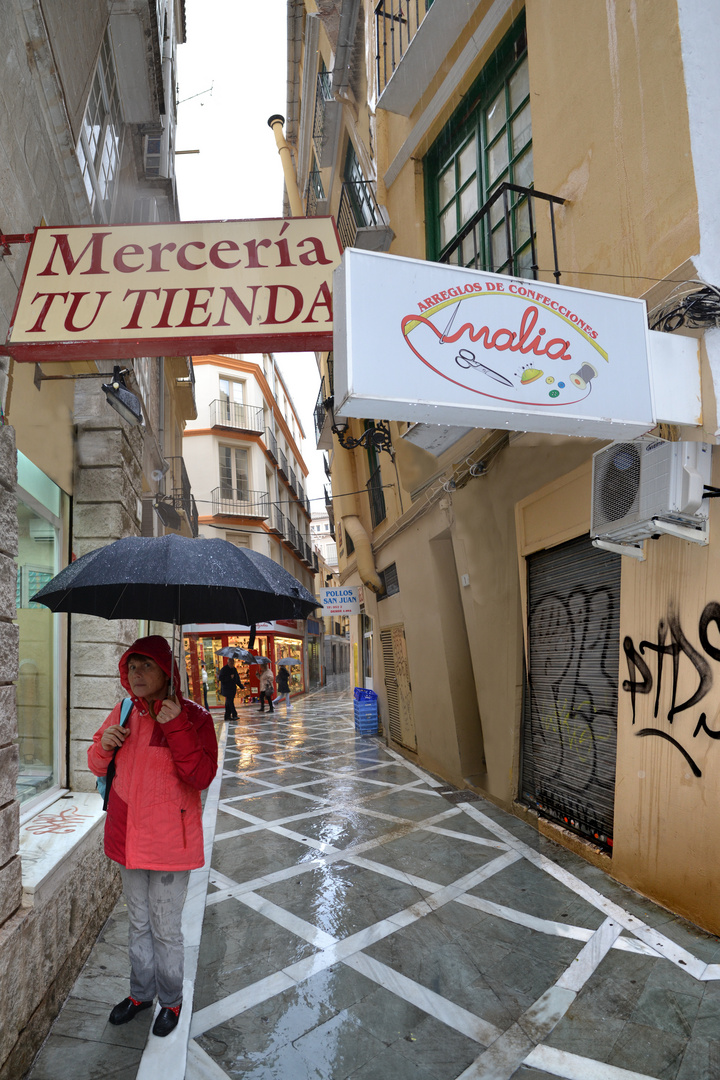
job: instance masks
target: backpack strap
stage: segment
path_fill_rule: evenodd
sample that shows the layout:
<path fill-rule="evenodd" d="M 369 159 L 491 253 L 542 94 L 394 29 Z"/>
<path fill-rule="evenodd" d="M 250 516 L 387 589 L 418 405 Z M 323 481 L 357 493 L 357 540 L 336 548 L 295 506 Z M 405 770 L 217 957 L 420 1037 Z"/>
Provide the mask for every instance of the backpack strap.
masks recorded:
<path fill-rule="evenodd" d="M 118 746 L 113 753 L 113 756 L 108 766 L 105 778 L 105 785 L 103 793 L 103 810 L 107 811 L 110 790 L 116 769 L 115 764 L 115 757 L 119 748 Z M 133 706 L 133 702 L 131 698 L 125 698 L 122 703 L 121 709 L 120 726 L 125 726 Z"/>

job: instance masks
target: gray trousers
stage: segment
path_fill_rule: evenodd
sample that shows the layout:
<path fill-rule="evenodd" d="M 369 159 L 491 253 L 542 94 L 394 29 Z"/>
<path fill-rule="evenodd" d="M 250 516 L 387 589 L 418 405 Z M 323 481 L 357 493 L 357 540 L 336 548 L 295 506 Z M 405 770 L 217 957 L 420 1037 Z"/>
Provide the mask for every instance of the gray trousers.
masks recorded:
<path fill-rule="evenodd" d="M 184 945 L 181 925 L 182 913 L 190 871 L 164 871 L 121 868 L 123 891 L 128 904 L 129 926 L 129 953 L 131 965 L 130 993 L 135 1000 L 150 1001 L 157 996 L 161 1007 L 175 1007 L 181 1003 L 184 972 Z"/>

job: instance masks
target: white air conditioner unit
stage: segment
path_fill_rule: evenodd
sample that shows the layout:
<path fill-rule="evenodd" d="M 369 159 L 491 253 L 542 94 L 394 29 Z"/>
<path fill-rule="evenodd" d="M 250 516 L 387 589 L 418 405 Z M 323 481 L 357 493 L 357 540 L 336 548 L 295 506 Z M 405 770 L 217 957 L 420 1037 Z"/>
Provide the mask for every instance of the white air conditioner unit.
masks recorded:
<path fill-rule="evenodd" d="M 697 442 L 670 442 L 650 436 L 630 441 L 614 443 L 593 455 L 592 486 L 591 538 L 620 544 L 634 544 L 662 533 L 668 533 L 701 543 L 707 543 L 708 499 L 704 497 L 704 487 L 711 482 L 711 445 Z"/>
<path fill-rule="evenodd" d="M 37 542 L 41 542 L 54 541 L 56 532 L 54 527 L 50 522 L 37 518 L 32 518 L 29 522 L 29 533 L 32 539 Z"/>

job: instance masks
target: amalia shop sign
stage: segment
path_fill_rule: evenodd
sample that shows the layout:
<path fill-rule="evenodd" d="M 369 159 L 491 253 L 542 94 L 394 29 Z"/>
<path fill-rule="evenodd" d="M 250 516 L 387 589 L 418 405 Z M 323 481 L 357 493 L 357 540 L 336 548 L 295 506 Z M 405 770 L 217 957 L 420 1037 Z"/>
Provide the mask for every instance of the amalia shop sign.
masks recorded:
<path fill-rule="evenodd" d="M 5 350 L 18 361 L 131 358 L 138 356 L 277 350 L 294 351 L 332 348 L 332 273 L 341 260 L 340 244 L 332 218 L 292 219 L 80 227 L 42 227 L 35 231 Z"/>
<path fill-rule="evenodd" d="M 479 427 L 507 426 L 519 430 L 616 438 L 639 435 L 654 425 L 648 354 L 646 310 L 643 301 L 388 255 L 348 250 L 334 278 L 336 414 Z"/>

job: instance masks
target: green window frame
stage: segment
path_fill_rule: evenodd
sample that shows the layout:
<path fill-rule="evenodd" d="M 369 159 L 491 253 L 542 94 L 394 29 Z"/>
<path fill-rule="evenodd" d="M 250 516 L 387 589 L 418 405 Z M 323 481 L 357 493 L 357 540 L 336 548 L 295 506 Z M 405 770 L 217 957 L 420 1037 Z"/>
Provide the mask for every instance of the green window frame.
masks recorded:
<path fill-rule="evenodd" d="M 532 144 L 528 59 L 524 14 L 514 24 L 486 65 L 463 102 L 427 154 L 424 162 L 427 230 L 426 244 L 428 259 L 443 261 L 456 238 L 502 183 L 507 182 L 528 188 L 533 187 Z M 531 221 L 527 197 L 514 192 L 507 192 L 510 215 L 510 244 L 508 248 L 502 197 L 497 201 L 452 254 L 449 262 L 499 272 L 509 272 L 513 255 L 519 276 L 532 276 Z"/>

